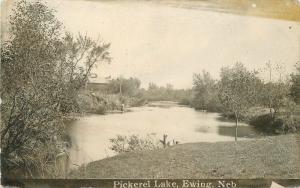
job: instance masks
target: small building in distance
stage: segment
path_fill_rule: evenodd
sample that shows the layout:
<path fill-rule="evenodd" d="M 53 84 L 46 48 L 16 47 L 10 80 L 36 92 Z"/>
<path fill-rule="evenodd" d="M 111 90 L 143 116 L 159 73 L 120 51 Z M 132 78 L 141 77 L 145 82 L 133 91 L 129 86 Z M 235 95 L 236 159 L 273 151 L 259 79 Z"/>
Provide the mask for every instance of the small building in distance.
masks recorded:
<path fill-rule="evenodd" d="M 95 76 L 96 77 L 89 77 L 88 82 L 86 84 L 86 90 L 88 90 L 94 92 L 99 92 L 106 93 L 108 89 L 108 84 L 110 80 L 110 77 L 101 77 L 103 78 L 99 77 Z"/>

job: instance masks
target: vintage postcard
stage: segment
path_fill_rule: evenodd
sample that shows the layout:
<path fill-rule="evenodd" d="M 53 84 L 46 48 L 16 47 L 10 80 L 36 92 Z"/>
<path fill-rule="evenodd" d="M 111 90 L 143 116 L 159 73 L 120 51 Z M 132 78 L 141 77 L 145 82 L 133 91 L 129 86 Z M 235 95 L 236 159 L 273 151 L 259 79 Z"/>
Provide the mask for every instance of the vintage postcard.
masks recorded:
<path fill-rule="evenodd" d="M 3 187 L 90 187 L 135 188 L 265 188 L 300 187 L 300 0 L 126 0 L 1 0 L 1 159 L 1 182 Z"/>

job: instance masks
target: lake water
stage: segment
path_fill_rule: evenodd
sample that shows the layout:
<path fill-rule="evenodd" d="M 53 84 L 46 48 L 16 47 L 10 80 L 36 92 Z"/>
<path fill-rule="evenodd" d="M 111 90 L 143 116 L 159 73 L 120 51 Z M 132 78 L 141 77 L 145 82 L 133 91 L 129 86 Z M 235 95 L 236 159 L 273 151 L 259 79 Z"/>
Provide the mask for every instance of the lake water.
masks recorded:
<path fill-rule="evenodd" d="M 197 111 L 192 108 L 187 107 L 168 102 L 161 102 L 157 103 L 152 103 L 143 107 L 130 108 L 131 112 L 114 114 L 100 115 L 90 115 L 83 117 L 69 125 L 69 134 L 72 141 L 72 145 L 70 149 L 70 157 L 72 166 L 79 165 L 108 157 L 113 156 L 114 152 L 109 149 L 110 144 L 109 139 L 117 136 L 115 135 L 130 135 L 135 134 L 143 137 L 150 134 L 155 138 L 162 139 L 163 134 L 168 134 L 168 140 L 172 142 L 173 139 L 180 142 L 178 143 L 204 142 L 234 141 L 235 129 L 235 122 L 223 119 L 218 113 L 210 113 Z M 239 139 L 249 139 L 258 135 L 252 127 L 241 122 L 238 128 L 239 134 Z"/>

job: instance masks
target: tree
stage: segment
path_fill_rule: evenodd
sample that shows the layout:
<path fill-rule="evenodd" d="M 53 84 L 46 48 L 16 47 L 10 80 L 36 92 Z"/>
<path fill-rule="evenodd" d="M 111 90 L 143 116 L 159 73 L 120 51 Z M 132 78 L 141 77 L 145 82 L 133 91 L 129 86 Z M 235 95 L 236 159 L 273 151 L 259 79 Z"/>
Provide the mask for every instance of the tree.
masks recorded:
<path fill-rule="evenodd" d="M 111 80 L 108 85 L 108 89 L 110 93 L 119 94 L 127 96 L 132 97 L 138 94 L 141 82 L 140 81 L 138 78 L 133 78 L 131 77 L 127 79 L 122 77 L 119 77 L 119 78 Z"/>
<path fill-rule="evenodd" d="M 20 172 L 22 176 L 33 176 L 37 175 L 43 177 L 49 175 L 56 176 L 61 172 L 53 167 L 54 166 L 57 155 L 66 149 L 63 140 L 65 127 L 63 121 L 69 114 L 77 110 L 76 98 L 79 91 L 84 85 L 91 70 L 97 63 L 111 59 L 108 52 L 109 44 L 96 42 L 88 37 L 79 35 L 76 39 L 70 34 L 62 32 L 62 23 L 55 18 L 54 10 L 48 8 L 47 5 L 39 1 L 29 2 L 22 0 L 17 3 L 9 22 L 9 32 L 10 38 L 3 43 L 1 50 L 1 96 L 3 100 L 1 107 L 1 130 L 2 168 L 5 168 L 5 175 L 9 175 L 9 173 Z"/>
<path fill-rule="evenodd" d="M 241 63 L 236 63 L 232 68 L 228 67 L 222 68 L 221 71 L 220 89 L 219 96 L 221 102 L 227 112 L 233 113 L 236 121 L 235 141 L 237 141 L 238 131 L 238 124 L 242 113 L 246 112 L 249 108 L 255 105 L 257 101 L 257 88 L 261 81 L 257 77 L 255 72 L 251 72 L 246 69 Z"/>
<path fill-rule="evenodd" d="M 297 72 L 296 73 L 291 75 L 292 85 L 290 91 L 292 97 L 297 104 L 300 104 L 300 64 L 299 61 L 296 65 Z"/>
<path fill-rule="evenodd" d="M 157 90 L 158 90 L 158 86 L 154 83 L 149 83 L 148 90 L 150 91 L 154 90 L 152 91 Z"/>
<path fill-rule="evenodd" d="M 274 118 L 276 117 L 274 116 L 277 112 L 283 105 L 284 104 L 284 100 L 287 96 L 289 91 L 289 85 L 282 79 L 285 68 L 282 64 L 273 64 L 269 61 L 266 65 L 266 69 L 264 70 L 268 71 L 269 75 L 269 79 L 262 84 L 260 95 L 261 103 L 264 106 L 269 108 L 271 117 Z M 273 74 L 272 74 L 274 70 L 278 73 L 279 77 L 277 81 L 275 81 Z"/>
<path fill-rule="evenodd" d="M 271 117 L 275 118 L 276 113 L 278 112 L 280 108 L 284 106 L 286 98 L 288 97 L 289 91 L 289 86 L 287 83 L 281 82 L 268 82 L 270 83 L 266 83 L 262 84 L 262 91 L 260 92 L 261 104 L 269 108 Z"/>
<path fill-rule="evenodd" d="M 154 83 L 149 83 L 148 88 L 146 94 L 146 98 L 149 100 L 161 100 L 156 98 L 158 97 L 157 96 L 159 95 L 160 99 L 161 97 L 162 96 L 158 94 L 159 92 L 159 87 Z"/>
<path fill-rule="evenodd" d="M 215 80 L 211 77 L 210 73 L 203 70 L 201 74 L 194 74 L 193 77 L 193 96 L 192 105 L 197 109 L 201 109 L 205 110 L 216 111 L 219 107 L 219 103 L 217 95 L 218 95 L 217 85 L 216 80 Z"/>

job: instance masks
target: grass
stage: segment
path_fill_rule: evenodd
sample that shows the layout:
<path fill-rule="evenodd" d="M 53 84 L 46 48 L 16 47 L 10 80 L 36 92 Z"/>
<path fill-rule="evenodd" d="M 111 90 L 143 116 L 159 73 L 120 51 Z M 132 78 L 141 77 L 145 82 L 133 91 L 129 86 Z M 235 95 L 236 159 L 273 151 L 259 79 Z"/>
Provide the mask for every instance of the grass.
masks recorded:
<path fill-rule="evenodd" d="M 244 178 L 248 179 L 255 178 L 300 178 L 300 134 L 287 134 L 289 135 L 272 136 L 254 140 L 241 141 L 235 142 L 201 143 L 193 143 L 176 145 L 165 149 L 160 149 L 152 151 L 146 151 L 134 153 L 126 153 L 87 164 L 85 168 L 81 167 L 70 174 L 70 178 Z"/>

